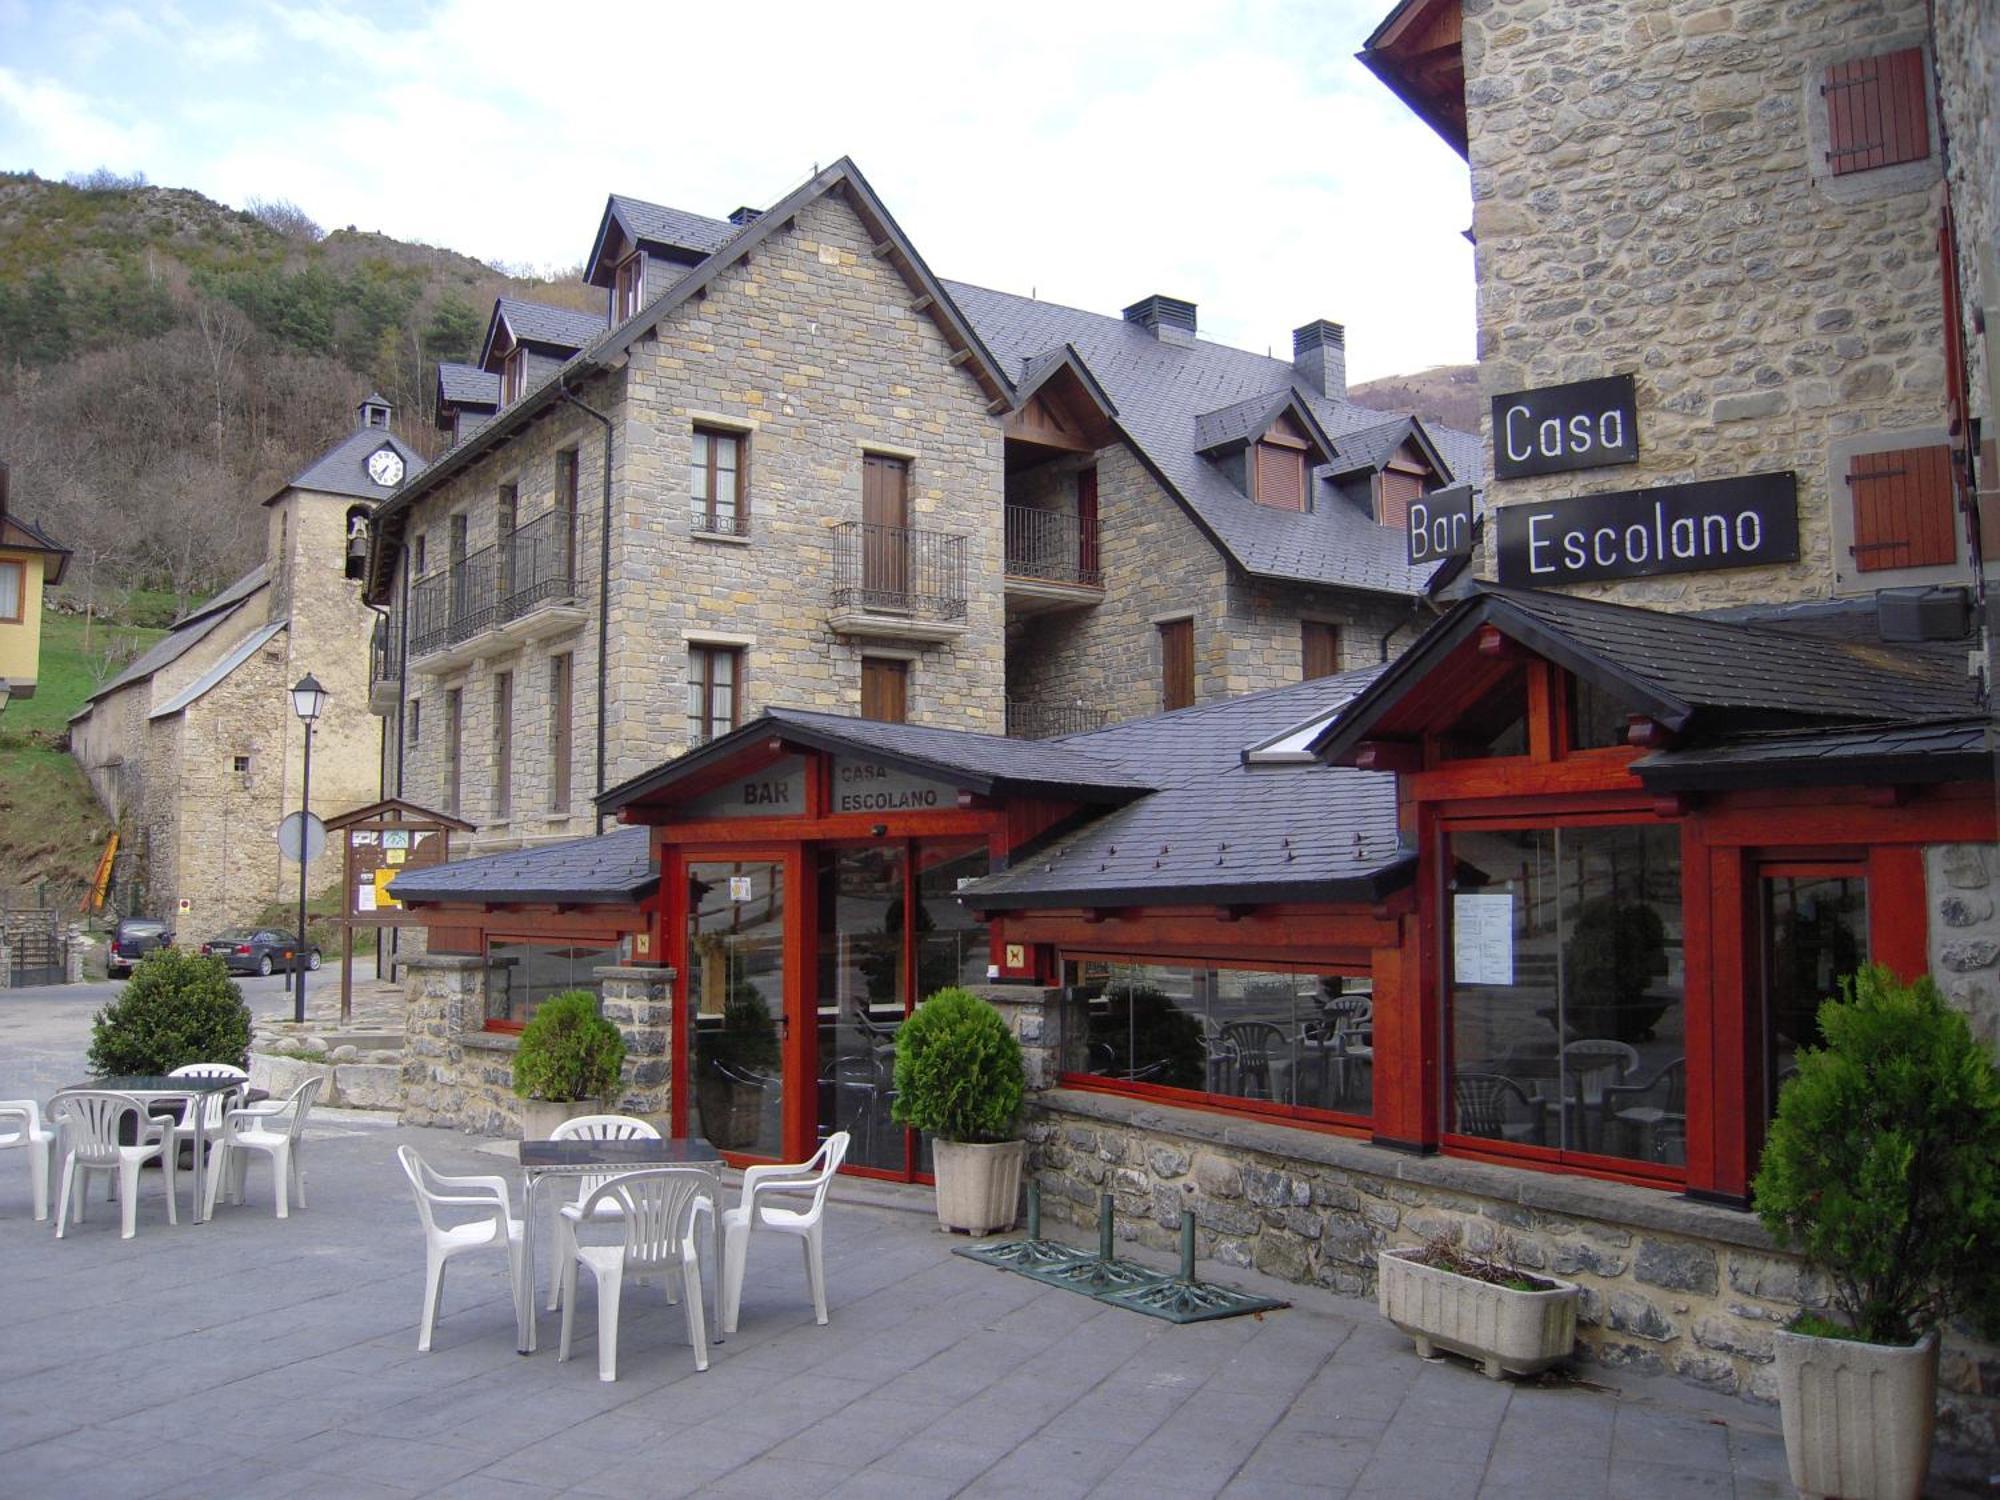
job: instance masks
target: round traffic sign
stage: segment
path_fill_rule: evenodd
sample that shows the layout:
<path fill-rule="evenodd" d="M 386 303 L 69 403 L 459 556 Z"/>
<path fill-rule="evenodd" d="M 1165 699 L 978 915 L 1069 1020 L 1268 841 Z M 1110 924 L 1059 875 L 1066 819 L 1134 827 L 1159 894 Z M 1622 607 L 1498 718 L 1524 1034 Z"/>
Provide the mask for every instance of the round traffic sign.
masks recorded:
<path fill-rule="evenodd" d="M 277 831 L 277 841 L 284 857 L 297 862 L 300 858 L 300 825 L 303 817 L 305 858 L 308 863 L 324 851 L 326 844 L 326 833 L 324 823 L 316 814 L 294 812 L 284 817 Z"/>

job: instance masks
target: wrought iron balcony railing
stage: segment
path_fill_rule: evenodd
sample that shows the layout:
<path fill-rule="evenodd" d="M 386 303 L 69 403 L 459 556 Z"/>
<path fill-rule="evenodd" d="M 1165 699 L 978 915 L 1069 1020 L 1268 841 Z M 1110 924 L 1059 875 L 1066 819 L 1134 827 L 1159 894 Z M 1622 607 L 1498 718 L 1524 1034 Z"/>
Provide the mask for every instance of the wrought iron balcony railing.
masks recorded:
<path fill-rule="evenodd" d="M 1104 727 L 1107 710 L 1088 708 L 1081 704 L 1065 705 L 1008 700 L 1006 704 L 1006 733 L 1009 738 L 1042 739 L 1087 732 Z"/>
<path fill-rule="evenodd" d="M 499 587 L 501 619 L 514 620 L 553 600 L 570 598 L 574 593 L 576 536 L 571 512 L 551 510 L 515 529 L 501 545 Z"/>
<path fill-rule="evenodd" d="M 1102 585 L 1096 517 L 1086 518 L 1062 512 L 1010 504 L 1005 507 L 1005 570 L 1008 577 L 1097 587 Z"/>
<path fill-rule="evenodd" d="M 925 622 L 963 621 L 967 614 L 966 536 L 848 521 L 836 527 L 834 609 L 900 614 Z"/>
<path fill-rule="evenodd" d="M 462 643 L 538 609 L 573 597 L 575 586 L 575 537 L 569 513 L 554 509 L 513 530 L 500 542 L 472 553 L 453 565 L 416 581 L 411 590 L 409 655 L 414 660 Z"/>
<path fill-rule="evenodd" d="M 400 618 L 393 613 L 387 617 L 377 616 L 371 635 L 370 654 L 371 664 L 370 683 L 393 684 L 401 681 L 403 676 L 403 647 Z"/>

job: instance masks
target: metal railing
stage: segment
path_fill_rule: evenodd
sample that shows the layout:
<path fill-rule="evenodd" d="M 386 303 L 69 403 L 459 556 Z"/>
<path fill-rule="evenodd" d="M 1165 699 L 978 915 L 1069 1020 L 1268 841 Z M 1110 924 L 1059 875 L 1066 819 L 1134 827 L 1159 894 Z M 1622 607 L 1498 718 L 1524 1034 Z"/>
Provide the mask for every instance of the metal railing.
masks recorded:
<path fill-rule="evenodd" d="M 695 533 L 713 535 L 748 536 L 750 531 L 748 509 L 740 503 L 732 506 L 718 506 L 712 513 L 704 501 L 694 500 L 691 509 L 690 530 Z"/>
<path fill-rule="evenodd" d="M 411 590 L 409 653 L 413 660 L 465 641 L 544 606 L 574 596 L 575 560 L 573 529 L 567 512 L 552 510 L 513 530 L 500 542 L 472 553 L 457 563 L 416 581 Z"/>
<path fill-rule="evenodd" d="M 1005 507 L 1005 571 L 1009 577 L 1101 587 L 1097 521 L 1063 512 L 1010 504 Z"/>
<path fill-rule="evenodd" d="M 370 683 L 397 683 L 403 678 L 403 667 L 400 619 L 393 613 L 387 617 L 377 616 L 371 635 L 370 652 L 371 669 Z"/>
<path fill-rule="evenodd" d="M 966 536 L 848 521 L 835 528 L 835 609 L 896 613 L 927 621 L 957 621 L 967 617 Z"/>
<path fill-rule="evenodd" d="M 1044 739 L 1091 731 L 1103 727 L 1107 718 L 1107 710 L 1088 708 L 1081 704 L 1065 705 L 1008 700 L 1006 704 L 1006 735 L 1011 738 Z"/>

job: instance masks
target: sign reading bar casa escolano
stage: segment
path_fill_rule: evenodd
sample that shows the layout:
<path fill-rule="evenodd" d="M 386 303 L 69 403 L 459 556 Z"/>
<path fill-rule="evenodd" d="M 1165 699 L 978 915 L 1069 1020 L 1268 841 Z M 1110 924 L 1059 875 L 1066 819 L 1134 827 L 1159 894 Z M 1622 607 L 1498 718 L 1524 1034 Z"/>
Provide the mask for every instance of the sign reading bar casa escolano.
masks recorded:
<path fill-rule="evenodd" d="M 916 776 L 883 762 L 837 755 L 832 762 L 830 811 L 834 814 L 914 811 L 955 808 L 956 788 Z"/>
<path fill-rule="evenodd" d="M 1795 561 L 1799 555 L 1795 474 L 1786 471 L 1496 507 L 1499 582 L 1508 587 L 1546 587 L 1586 581 L 1733 568 Z"/>
<path fill-rule="evenodd" d="M 1507 479 L 1638 462 L 1638 428 L 1633 376 L 1623 374 L 1493 396 L 1491 402 L 1495 479 Z"/>

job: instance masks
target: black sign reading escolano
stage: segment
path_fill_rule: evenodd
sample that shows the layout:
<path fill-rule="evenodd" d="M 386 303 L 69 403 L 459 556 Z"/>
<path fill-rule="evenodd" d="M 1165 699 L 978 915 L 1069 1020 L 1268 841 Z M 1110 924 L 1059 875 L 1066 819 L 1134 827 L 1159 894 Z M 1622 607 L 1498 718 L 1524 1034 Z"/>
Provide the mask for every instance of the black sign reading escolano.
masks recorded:
<path fill-rule="evenodd" d="M 1798 553 L 1795 473 L 1780 472 L 1497 507 L 1498 574 L 1503 587 L 1544 587 L 1593 580 L 1720 569 L 1796 561 Z"/>
<path fill-rule="evenodd" d="M 1639 456 L 1636 402 L 1632 375 L 1624 374 L 1495 396 L 1491 401 L 1496 478 L 1506 479 L 1637 462 Z"/>
<path fill-rule="evenodd" d="M 1436 563 L 1450 557 L 1470 554 L 1473 544 L 1473 512 L 1472 489 L 1470 485 L 1458 485 L 1433 492 L 1411 502 L 1408 509 L 1406 537 L 1408 563 L 1413 566 Z"/>

